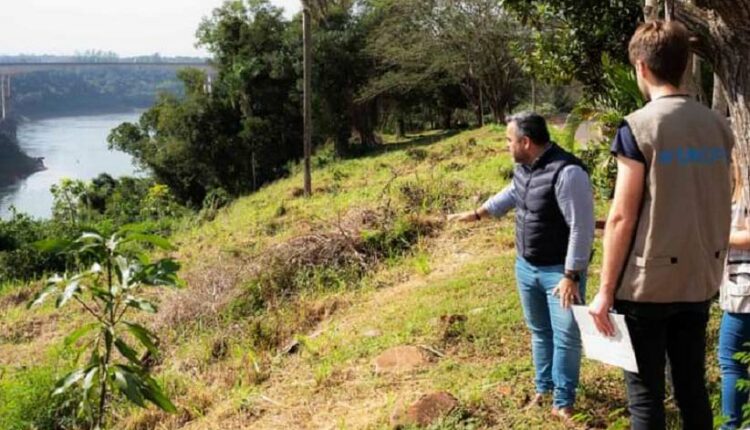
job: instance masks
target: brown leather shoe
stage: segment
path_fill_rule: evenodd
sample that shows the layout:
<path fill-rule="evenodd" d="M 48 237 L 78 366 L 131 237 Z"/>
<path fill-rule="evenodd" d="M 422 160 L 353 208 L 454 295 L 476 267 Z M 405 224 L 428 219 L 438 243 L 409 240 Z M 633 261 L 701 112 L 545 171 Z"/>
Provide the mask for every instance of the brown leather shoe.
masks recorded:
<path fill-rule="evenodd" d="M 557 408 L 553 407 L 551 412 L 552 416 L 562 421 L 569 426 L 574 426 L 577 424 L 574 418 L 575 412 L 573 408 L 571 407 Z"/>

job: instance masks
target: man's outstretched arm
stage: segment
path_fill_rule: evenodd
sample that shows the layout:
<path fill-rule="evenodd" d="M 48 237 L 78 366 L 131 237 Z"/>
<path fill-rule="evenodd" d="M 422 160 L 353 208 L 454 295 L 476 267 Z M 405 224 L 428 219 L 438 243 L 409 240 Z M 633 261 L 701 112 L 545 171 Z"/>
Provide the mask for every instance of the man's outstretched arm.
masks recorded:
<path fill-rule="evenodd" d="M 463 212 L 449 215 L 447 221 L 452 221 L 469 222 L 478 221 L 483 218 L 491 217 L 501 217 L 516 206 L 516 195 L 513 183 L 507 186 L 499 193 L 489 199 L 480 207 L 472 211 Z"/>

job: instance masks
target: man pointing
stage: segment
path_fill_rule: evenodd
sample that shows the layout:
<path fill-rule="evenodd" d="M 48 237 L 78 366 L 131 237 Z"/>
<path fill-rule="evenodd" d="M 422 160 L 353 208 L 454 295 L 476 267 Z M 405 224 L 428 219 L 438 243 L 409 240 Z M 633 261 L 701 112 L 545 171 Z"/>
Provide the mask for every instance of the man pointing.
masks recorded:
<path fill-rule="evenodd" d="M 553 399 L 553 415 L 569 420 L 574 414 L 573 410 L 579 378 L 581 351 L 580 334 L 569 305 L 582 302 L 585 295 L 586 271 L 590 258 L 594 233 L 593 194 L 590 181 L 581 161 L 551 141 L 545 120 L 536 113 L 522 113 L 509 117 L 506 138 L 510 151 L 516 163 L 512 183 L 476 210 L 450 216 L 449 220 L 472 222 L 491 216 L 500 218 L 515 207 L 517 260 L 516 266 L 517 283 L 526 322 L 531 332 L 536 391 L 532 404 L 538 404 L 551 392 Z"/>

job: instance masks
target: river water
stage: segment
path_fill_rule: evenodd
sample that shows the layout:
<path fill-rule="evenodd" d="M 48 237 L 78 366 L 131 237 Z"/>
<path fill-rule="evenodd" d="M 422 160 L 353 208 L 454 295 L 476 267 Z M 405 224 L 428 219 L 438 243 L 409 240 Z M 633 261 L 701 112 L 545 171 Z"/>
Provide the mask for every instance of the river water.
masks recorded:
<path fill-rule="evenodd" d="M 44 157 L 44 164 L 47 169 L 36 173 L 10 187 L 0 187 L 0 217 L 7 219 L 10 215 L 10 207 L 14 206 L 18 212 L 27 213 L 37 218 L 50 218 L 53 200 L 50 187 L 64 178 L 87 180 L 91 179 L 102 173 L 107 173 L 115 177 L 141 175 L 128 154 L 108 149 L 106 139 L 111 129 L 124 122 L 136 122 L 142 111 L 132 111 L 123 113 L 66 117 L 19 122 L 17 134 L 20 147 L 31 157 Z"/>

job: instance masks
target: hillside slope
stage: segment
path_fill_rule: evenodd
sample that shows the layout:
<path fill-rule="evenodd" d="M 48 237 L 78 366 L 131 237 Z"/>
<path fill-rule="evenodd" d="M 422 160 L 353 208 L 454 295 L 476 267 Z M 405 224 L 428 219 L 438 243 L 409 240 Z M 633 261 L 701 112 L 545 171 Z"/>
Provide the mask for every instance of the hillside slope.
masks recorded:
<path fill-rule="evenodd" d="M 121 429 L 389 429 L 391 415 L 398 405 L 407 405 L 427 393 L 446 390 L 458 399 L 461 408 L 432 428 L 557 429 L 565 426 L 550 419 L 547 409 L 523 410 L 521 406 L 534 390 L 529 341 L 515 287 L 513 234 L 511 218 L 474 225 L 445 225 L 442 214 L 473 207 L 507 183 L 512 167 L 501 128 L 492 126 L 456 134 L 429 134 L 386 145 L 383 153 L 335 162 L 327 151 L 320 151 L 315 161 L 313 198 L 301 198 L 299 172 L 233 204 L 209 222 L 187 227 L 174 238 L 188 288 L 160 296 L 161 312 L 148 323 L 157 328 L 164 353 L 155 369 L 180 409 L 173 415 L 116 404 L 111 427 Z M 61 344 L 66 332 L 82 323 L 80 316 L 62 316 L 49 307 L 26 312 L 27 290 L 13 289 L 0 295 L 0 397 L 13 400 L 0 403 L 0 428 L 27 429 L 30 422 L 56 421 L 50 412 L 64 407 L 44 395 L 52 383 L 69 365 L 70 351 Z M 619 372 L 585 360 L 580 391 L 580 428 L 626 428 L 624 386 Z M 431 359 L 414 370 L 390 374 L 375 372 L 374 362 L 381 353 L 394 346 L 415 346 Z M 597 265 L 595 261 L 588 295 L 597 288 Z M 718 378 L 714 370 L 709 376 L 714 389 Z"/>

